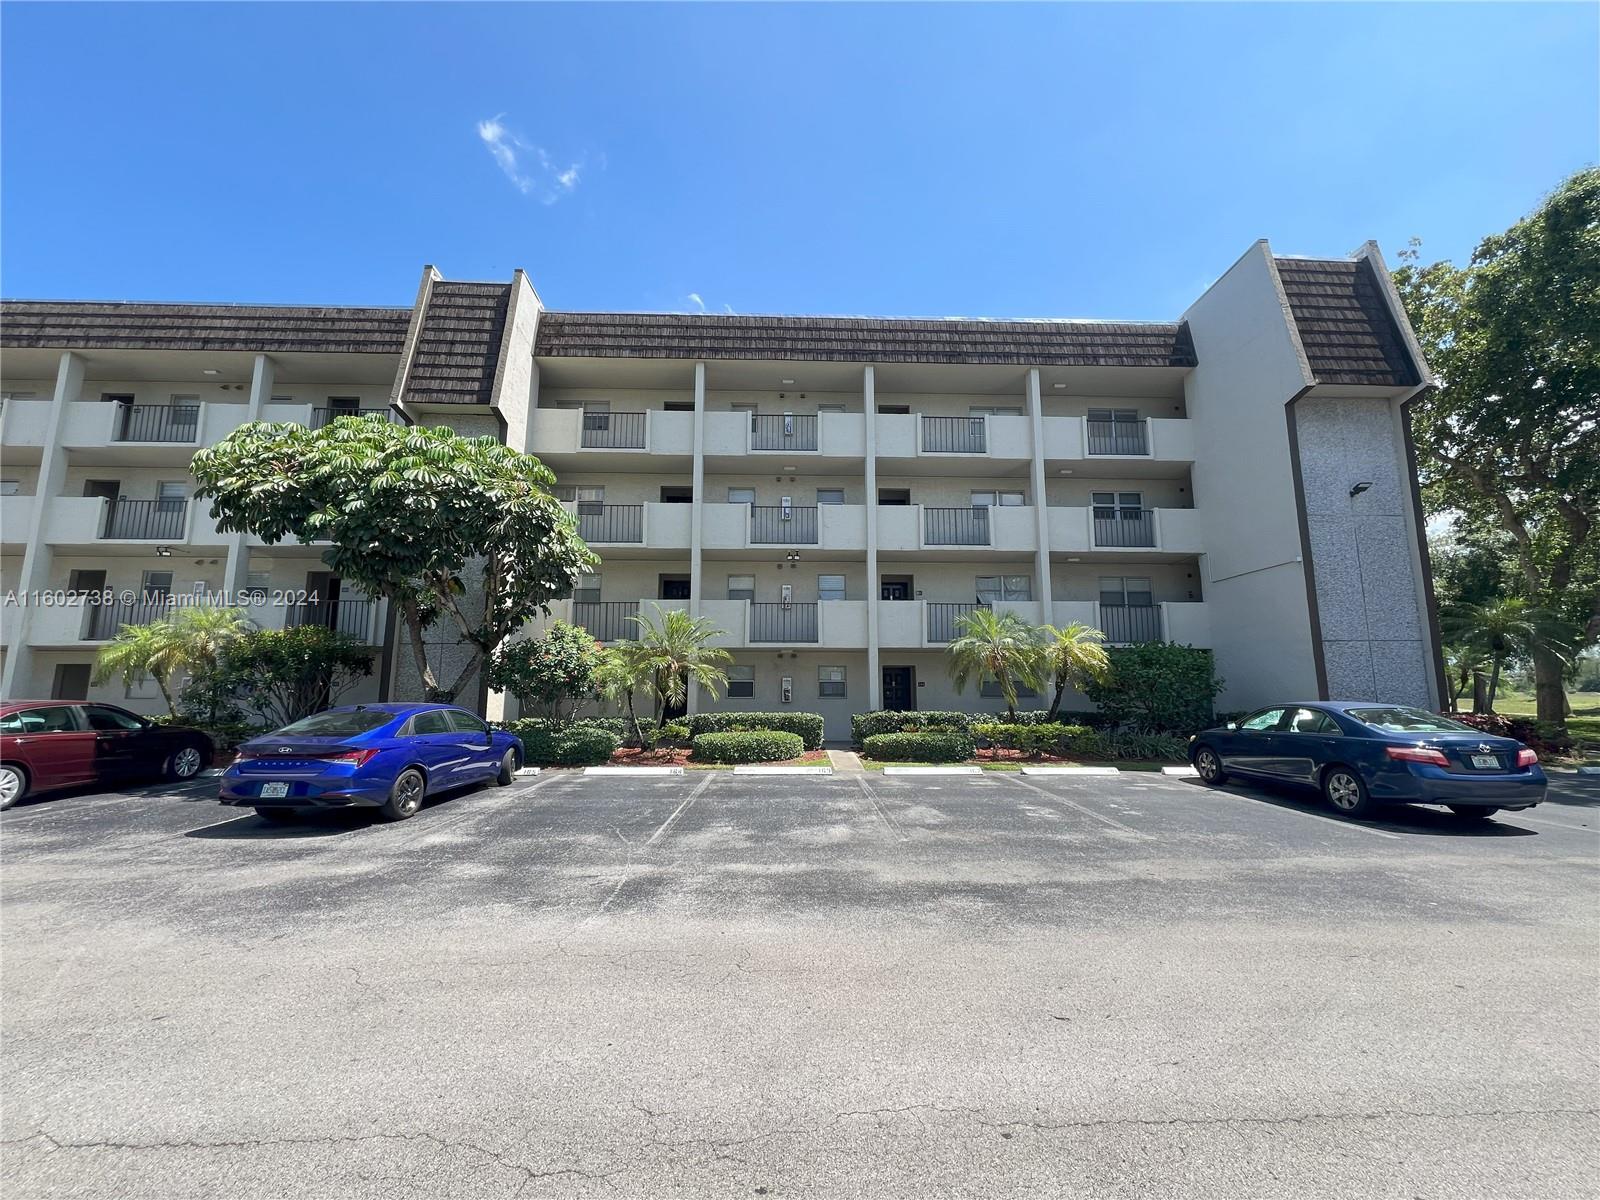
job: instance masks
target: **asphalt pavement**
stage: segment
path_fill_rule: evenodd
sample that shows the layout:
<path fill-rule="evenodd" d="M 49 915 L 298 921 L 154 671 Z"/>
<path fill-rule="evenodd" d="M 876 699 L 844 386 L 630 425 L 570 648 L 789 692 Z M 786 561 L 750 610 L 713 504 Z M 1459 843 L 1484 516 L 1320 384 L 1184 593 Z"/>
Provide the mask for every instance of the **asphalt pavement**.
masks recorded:
<path fill-rule="evenodd" d="M 1591 1197 L 1600 1171 L 1599 779 L 1564 778 L 1543 808 L 1469 826 L 1435 810 L 1396 810 L 1370 825 L 1338 819 L 1310 797 L 1163 777 L 755 777 L 708 771 L 646 780 L 550 773 L 440 799 L 400 825 L 344 813 L 279 827 L 215 804 L 215 782 L 38 799 L 0 816 L 1 1184 L 7 1200 L 37 1197 L 1219 1197 Z"/>

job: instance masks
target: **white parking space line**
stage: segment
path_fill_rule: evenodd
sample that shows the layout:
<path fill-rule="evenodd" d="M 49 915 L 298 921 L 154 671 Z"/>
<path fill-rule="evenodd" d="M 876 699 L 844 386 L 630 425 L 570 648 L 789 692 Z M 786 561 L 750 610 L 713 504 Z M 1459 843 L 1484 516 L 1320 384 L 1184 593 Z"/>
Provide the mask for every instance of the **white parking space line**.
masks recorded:
<path fill-rule="evenodd" d="M 1007 781 L 1033 792 L 1056 804 L 1072 809 L 1113 828 L 1133 838 L 1141 840 L 1154 840 L 1152 835 L 1144 833 L 1090 808 L 1031 783 L 1024 779 L 1007 777 Z"/>
<path fill-rule="evenodd" d="M 908 840 L 907 836 L 893 821 L 889 816 L 873 790 L 867 782 L 863 774 L 856 777 L 858 785 L 878 816 L 895 837 L 902 841 Z"/>
<path fill-rule="evenodd" d="M 707 788 L 717 776 L 718 772 L 708 771 L 693 790 L 667 818 L 645 843 L 646 847 L 654 846 L 662 840 L 682 815 Z"/>

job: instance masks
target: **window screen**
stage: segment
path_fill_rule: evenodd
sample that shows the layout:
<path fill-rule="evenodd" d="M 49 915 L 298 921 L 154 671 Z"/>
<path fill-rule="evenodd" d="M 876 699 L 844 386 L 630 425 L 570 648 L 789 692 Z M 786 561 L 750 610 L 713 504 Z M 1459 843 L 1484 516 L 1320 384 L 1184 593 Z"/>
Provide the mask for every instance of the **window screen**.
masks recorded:
<path fill-rule="evenodd" d="M 818 575 L 818 595 L 820 601 L 845 600 L 846 580 L 844 575 L 840 574 Z"/>
<path fill-rule="evenodd" d="M 818 693 L 820 697 L 843 697 L 847 696 L 846 671 L 843 666 L 819 666 L 818 671 Z"/>
<path fill-rule="evenodd" d="M 754 600 L 755 577 L 751 575 L 729 575 L 727 579 L 727 594 L 729 599 L 740 600 Z"/>
<path fill-rule="evenodd" d="M 754 690 L 754 676 L 753 667 L 747 666 L 731 666 L 727 668 L 728 686 L 727 693 L 729 697 L 752 697 Z"/>

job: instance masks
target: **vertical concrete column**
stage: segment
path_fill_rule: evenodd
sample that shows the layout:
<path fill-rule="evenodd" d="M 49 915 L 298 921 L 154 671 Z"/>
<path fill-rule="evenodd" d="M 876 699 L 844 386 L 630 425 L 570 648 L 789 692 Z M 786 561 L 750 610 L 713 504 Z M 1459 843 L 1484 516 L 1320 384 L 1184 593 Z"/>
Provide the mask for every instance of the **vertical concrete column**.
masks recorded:
<path fill-rule="evenodd" d="M 266 407 L 270 402 L 276 379 L 275 363 L 266 353 L 257 353 L 254 358 L 251 383 L 247 404 L 247 421 L 263 420 Z M 248 582 L 249 566 L 249 550 L 245 533 L 230 534 L 224 577 L 224 590 L 236 596 L 243 592 Z"/>
<path fill-rule="evenodd" d="M 84 358 L 69 351 L 60 355 L 48 422 L 45 433 L 30 525 L 26 532 L 25 548 L 18 583 L 23 603 L 19 608 L 15 628 L 16 644 L 7 652 L 4 675 L 0 682 L 0 696 L 9 699 L 24 698 L 21 692 L 43 693 L 43 685 L 33 678 L 33 657 L 30 642 L 35 593 L 51 588 L 52 549 L 45 540 L 48 515 L 54 500 L 61 495 L 66 471 L 66 456 L 61 444 L 67 406 L 81 397 L 86 365 Z"/>
<path fill-rule="evenodd" d="M 879 606 L 881 595 L 878 555 L 878 517 L 875 422 L 875 367 L 868 365 L 864 368 L 863 388 L 865 435 L 864 455 L 865 471 L 867 598 L 868 629 L 867 636 L 868 701 L 871 711 L 882 707 L 879 641 Z"/>
<path fill-rule="evenodd" d="M 694 372 L 693 438 L 690 587 L 691 591 L 689 613 L 698 620 L 702 610 L 703 572 L 702 568 L 704 489 L 705 485 L 704 466 L 706 367 L 704 362 L 696 362 Z M 699 706 L 699 688 L 691 685 L 687 690 L 687 709 L 690 714 L 697 713 Z"/>
<path fill-rule="evenodd" d="M 1053 609 L 1051 579 L 1049 518 L 1047 502 L 1044 457 L 1045 445 L 1039 369 L 1031 367 L 1026 374 L 1026 401 L 1030 424 L 1032 449 L 1031 470 L 1032 488 L 1036 517 L 1037 545 L 1036 556 L 1037 592 L 1045 623 L 1053 624 Z"/>

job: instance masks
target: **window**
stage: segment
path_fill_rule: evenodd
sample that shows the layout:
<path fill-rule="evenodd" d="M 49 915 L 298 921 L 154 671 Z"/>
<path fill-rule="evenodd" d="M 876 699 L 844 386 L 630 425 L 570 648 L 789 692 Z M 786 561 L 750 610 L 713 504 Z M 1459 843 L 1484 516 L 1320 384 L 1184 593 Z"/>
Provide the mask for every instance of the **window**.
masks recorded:
<path fill-rule="evenodd" d="M 1106 606 L 1150 607 L 1153 603 L 1151 581 L 1147 578 L 1125 577 L 1100 577 L 1099 582 L 1099 604 Z"/>
<path fill-rule="evenodd" d="M 731 504 L 755 504 L 755 489 L 740 487 L 728 487 L 727 502 Z"/>
<path fill-rule="evenodd" d="M 1021 491 L 974 491 L 970 493 L 972 507 L 1003 506 L 1005 507 L 1025 505 L 1025 493 Z"/>
<path fill-rule="evenodd" d="M 160 699 L 159 687 L 155 680 L 147 676 L 142 679 L 126 684 L 124 690 L 124 698 L 131 701 L 138 700 L 156 700 Z"/>
<path fill-rule="evenodd" d="M 576 503 L 578 513 L 599 513 L 603 505 L 605 489 L 603 485 L 558 485 L 552 488 L 552 493 L 558 500 L 568 503 Z"/>
<path fill-rule="evenodd" d="M 1092 492 L 1091 497 L 1095 518 L 1100 519 L 1120 518 L 1130 520 L 1139 520 L 1143 513 L 1142 492 Z"/>
<path fill-rule="evenodd" d="M 147 570 L 142 573 L 141 600 L 147 602 L 170 599 L 173 589 L 173 571 L 151 571 Z"/>
<path fill-rule="evenodd" d="M 818 404 L 817 409 L 818 414 L 829 413 L 842 413 L 846 412 L 845 406 L 841 404 Z"/>
<path fill-rule="evenodd" d="M 260 604 L 266 603 L 271 585 L 271 573 L 267 570 L 252 570 L 247 573 L 246 584 L 246 592 L 253 603 Z"/>
<path fill-rule="evenodd" d="M 49 733 L 78 732 L 78 726 L 73 710 L 66 706 L 43 706 L 16 711 L 0 719 L 0 733 L 22 733 L 30 735 Z M 82 664 L 87 671 L 89 664 Z"/>
<path fill-rule="evenodd" d="M 727 667 L 727 676 L 728 680 L 727 693 L 728 697 L 752 697 L 754 691 L 753 666 L 735 666 Z"/>
<path fill-rule="evenodd" d="M 100 593 L 106 590 L 107 572 L 103 569 L 74 569 L 69 572 L 68 591 L 74 595 L 81 597 L 88 593 Z"/>
<path fill-rule="evenodd" d="M 816 502 L 817 506 L 828 505 L 843 505 L 845 501 L 845 494 L 843 489 L 824 489 L 818 488 L 816 495 Z"/>
<path fill-rule="evenodd" d="M 188 501 L 188 484 L 181 481 L 165 481 L 158 484 L 156 511 L 161 512 L 173 512 L 180 511 Z"/>
<path fill-rule="evenodd" d="M 755 579 L 754 575 L 729 575 L 727 579 L 727 597 L 732 600 L 754 600 Z"/>
<path fill-rule="evenodd" d="M 1342 731 L 1333 719 L 1321 711 L 1297 707 L 1285 727 L 1285 732 L 1326 735 L 1341 735 Z"/>
<path fill-rule="evenodd" d="M 404 732 L 403 736 L 421 736 L 453 733 L 449 711 L 441 709 L 433 709 L 416 714 L 412 719 L 408 728 Z"/>
<path fill-rule="evenodd" d="M 598 603 L 601 598 L 602 577 L 600 575 L 588 574 L 580 577 L 574 588 L 573 599 L 575 603 Z"/>
<path fill-rule="evenodd" d="M 0 496 L 12 496 L 19 494 L 20 481 L 16 479 L 0 479 Z"/>
<path fill-rule="evenodd" d="M 974 406 L 969 408 L 969 414 L 973 416 L 995 415 L 1022 416 L 1022 409 L 1018 407 L 992 407 Z"/>
<path fill-rule="evenodd" d="M 1239 724 L 1241 729 L 1256 731 L 1269 730 L 1275 728 L 1281 719 L 1285 710 L 1281 708 L 1274 708 L 1257 712 Z"/>
<path fill-rule="evenodd" d="M 839 698 L 847 696 L 846 669 L 842 666 L 818 666 L 818 697 L 831 697 Z"/>
<path fill-rule="evenodd" d="M 1087 415 L 1090 422 L 1112 422 L 1134 424 L 1138 423 L 1140 419 L 1138 409 L 1089 409 Z"/>
<path fill-rule="evenodd" d="M 388 709 L 356 707 L 352 709 L 335 709 L 312 715 L 278 729 L 273 736 L 293 735 L 316 736 L 346 736 L 370 732 L 395 720 L 396 714 Z"/>
<path fill-rule="evenodd" d="M 357 414 L 360 410 L 360 398 L 347 396 L 329 396 L 328 405 L 333 418 Z"/>
<path fill-rule="evenodd" d="M 987 680 L 980 685 L 980 696 L 987 698 L 1003 698 L 1003 693 L 996 681 L 992 680 Z M 1016 695 L 1018 699 L 1028 699 L 1037 698 L 1038 693 L 1034 689 L 1019 681 L 1013 680 Z"/>
<path fill-rule="evenodd" d="M 694 401 L 666 401 L 663 405 L 663 410 L 669 412 L 694 412 Z"/>
<path fill-rule="evenodd" d="M 980 602 L 990 604 L 1005 601 L 1031 601 L 1031 575 L 999 575 L 976 577 L 976 593 Z"/>
<path fill-rule="evenodd" d="M 33 392 L 11 391 L 0 392 L 0 402 L 13 400 L 22 401 L 29 401 L 39 399 L 38 393 Z"/>
<path fill-rule="evenodd" d="M 881 415 L 910 415 L 910 406 L 903 404 L 879 404 L 877 408 L 877 413 Z"/>
<path fill-rule="evenodd" d="M 818 575 L 818 595 L 820 601 L 844 600 L 846 593 L 846 577 L 841 574 Z"/>
<path fill-rule="evenodd" d="M 174 411 L 170 414 L 173 428 L 193 430 L 198 425 L 200 399 L 198 395 L 175 395 L 170 396 L 170 403 Z"/>
<path fill-rule="evenodd" d="M 474 715 L 464 711 L 446 710 L 446 715 L 455 731 L 463 733 L 483 733 L 489 729 L 486 723 Z"/>
<path fill-rule="evenodd" d="M 144 722 L 131 714 L 121 710 L 102 705 L 90 705 L 83 709 L 89 728 L 98 731 L 136 731 L 144 728 Z"/>

